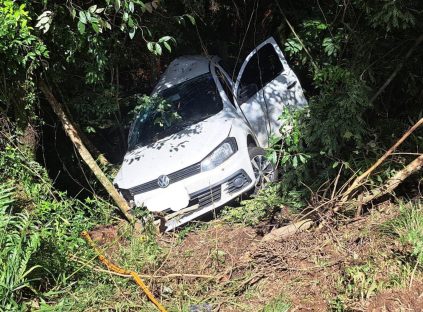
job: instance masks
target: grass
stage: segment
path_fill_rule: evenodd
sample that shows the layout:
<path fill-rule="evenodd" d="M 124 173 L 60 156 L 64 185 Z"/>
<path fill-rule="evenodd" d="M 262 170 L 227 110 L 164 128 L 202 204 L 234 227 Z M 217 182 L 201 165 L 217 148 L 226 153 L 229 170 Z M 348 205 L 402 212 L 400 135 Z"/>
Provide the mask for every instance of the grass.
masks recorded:
<path fill-rule="evenodd" d="M 273 299 L 272 301 L 265 305 L 265 306 L 262 310 L 262 312 L 287 312 L 292 306 L 289 302 L 284 295 L 279 295 L 279 296 Z"/>
<path fill-rule="evenodd" d="M 383 227 L 386 233 L 392 234 L 399 239 L 399 240 L 408 251 L 411 256 L 415 257 L 416 265 L 423 264 L 423 202 L 417 202 L 419 203 L 409 205 L 402 203 L 400 205 L 400 213 L 398 217 L 386 223 Z"/>
<path fill-rule="evenodd" d="M 418 260 L 419 252 L 419 239 L 423 226 L 423 211 L 421 203 L 411 205 L 402 204 L 398 207 L 392 207 L 394 212 L 399 210 L 399 214 L 389 214 L 393 219 L 387 222 L 384 214 L 377 213 L 368 217 L 365 225 L 350 230 L 346 228 L 339 232 L 337 243 L 329 242 L 332 252 L 341 253 L 345 256 L 338 269 L 332 266 L 334 277 L 329 288 L 326 284 L 313 285 L 314 281 L 307 274 L 320 272 L 334 260 L 327 257 L 331 252 L 324 254 L 313 252 L 308 256 L 309 268 L 320 267 L 303 274 L 293 276 L 289 281 L 289 287 L 275 288 L 284 294 L 276 297 L 263 306 L 259 304 L 272 297 L 268 284 L 259 282 L 251 285 L 247 282 L 254 276 L 254 266 L 238 275 L 234 273 L 229 280 L 173 278 L 144 278 L 145 282 L 169 311 L 184 311 L 189 312 L 192 305 L 210 304 L 213 310 L 221 306 L 221 310 L 277 312 L 289 311 L 293 306 L 287 298 L 293 298 L 298 302 L 298 294 L 289 292 L 291 288 L 301 287 L 305 283 L 311 288 L 326 288 L 326 294 L 333 294 L 332 297 L 321 294 L 331 311 L 341 311 L 362 308 L 378 294 L 387 289 L 407 289 L 413 276 L 421 281 L 421 266 Z M 64 311 L 90 311 L 105 310 L 128 311 L 135 310 L 155 312 L 155 308 L 131 279 L 96 271 L 76 284 L 61 303 Z M 171 257 L 186 257 L 194 260 L 198 255 L 190 253 L 189 249 L 179 254 L 172 253 L 167 257 L 171 248 L 179 248 L 192 230 L 199 233 L 199 239 L 206 237 L 200 234 L 205 228 L 188 227 L 186 232 L 175 234 L 173 244 L 158 244 L 154 235 L 147 234 L 141 237 L 135 237 L 126 231 L 118 235 L 123 237 L 108 250 L 116 264 L 129 269 L 133 269 L 142 274 L 164 274 L 173 273 L 172 269 L 165 268 L 165 273 L 158 271 L 164 261 L 172 261 Z M 217 247 L 198 260 L 202 263 L 207 263 L 208 274 L 219 274 L 227 267 L 232 267 L 231 255 Z M 309 301 L 317 298 L 303 289 Z M 95 258 L 90 263 L 97 268 L 102 267 Z M 353 241 L 356 249 L 345 252 Z M 183 267 L 181 272 L 189 272 L 189 268 Z M 327 292 L 332 288 L 335 292 Z"/>

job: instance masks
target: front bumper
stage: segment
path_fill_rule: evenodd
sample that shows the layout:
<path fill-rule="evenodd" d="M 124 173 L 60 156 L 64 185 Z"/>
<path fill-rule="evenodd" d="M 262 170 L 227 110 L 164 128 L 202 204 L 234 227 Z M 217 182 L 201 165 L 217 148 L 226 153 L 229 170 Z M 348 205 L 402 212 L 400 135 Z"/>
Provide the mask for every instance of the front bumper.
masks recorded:
<path fill-rule="evenodd" d="M 167 231 L 175 228 L 221 206 L 254 187 L 254 175 L 249 156 L 247 151 L 239 150 L 219 166 L 212 170 L 196 174 L 183 179 L 171 185 L 167 188 L 159 188 L 139 194 L 134 197 L 135 206 L 146 206 L 147 209 L 161 215 L 172 214 L 179 211 L 183 212 L 184 208 L 189 207 L 194 207 L 189 212 L 182 214 L 166 222 L 166 229 Z"/>

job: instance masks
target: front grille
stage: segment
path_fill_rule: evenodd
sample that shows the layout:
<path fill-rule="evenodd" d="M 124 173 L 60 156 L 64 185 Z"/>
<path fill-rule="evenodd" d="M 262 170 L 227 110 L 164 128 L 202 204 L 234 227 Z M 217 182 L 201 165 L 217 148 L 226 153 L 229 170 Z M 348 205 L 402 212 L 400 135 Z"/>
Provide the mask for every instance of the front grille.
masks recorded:
<path fill-rule="evenodd" d="M 227 193 L 231 194 L 241 189 L 251 182 L 251 180 L 246 173 L 242 170 L 239 173 L 232 177 L 227 181 L 227 185 L 225 189 Z M 235 182 L 236 180 L 237 184 Z"/>
<path fill-rule="evenodd" d="M 201 172 L 201 165 L 202 164 L 198 163 L 194 165 L 193 165 L 168 175 L 169 179 L 170 179 L 170 183 L 174 183 L 184 179 L 192 176 Z"/>
<path fill-rule="evenodd" d="M 192 176 L 201 172 L 201 165 L 202 164 L 198 163 L 182 169 L 172 173 L 168 175 L 170 184 L 175 183 L 182 180 Z M 157 179 L 150 181 L 128 189 L 129 190 L 125 190 L 121 189 L 121 191 L 129 191 L 132 197 L 135 195 L 143 193 L 154 190 L 159 188 L 157 181 Z"/>
<path fill-rule="evenodd" d="M 221 184 L 220 184 L 218 185 L 201 190 L 192 194 L 190 194 L 190 198 L 191 198 L 189 205 L 190 206 L 197 204 L 199 205 L 199 209 L 210 205 L 220 200 L 221 198 Z"/>

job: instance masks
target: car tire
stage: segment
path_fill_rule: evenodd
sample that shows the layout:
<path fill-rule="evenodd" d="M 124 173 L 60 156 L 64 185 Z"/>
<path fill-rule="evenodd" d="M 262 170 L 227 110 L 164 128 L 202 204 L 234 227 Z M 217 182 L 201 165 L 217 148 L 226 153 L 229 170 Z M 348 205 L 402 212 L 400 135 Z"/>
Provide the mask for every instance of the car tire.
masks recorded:
<path fill-rule="evenodd" d="M 262 189 L 266 187 L 266 184 L 277 181 L 278 177 L 278 171 L 275 166 L 275 165 L 270 162 L 265 156 L 265 149 L 258 147 L 249 147 L 248 150 L 252 167 L 254 172 L 255 180 L 256 178 L 255 185 L 253 191 L 256 194 Z"/>

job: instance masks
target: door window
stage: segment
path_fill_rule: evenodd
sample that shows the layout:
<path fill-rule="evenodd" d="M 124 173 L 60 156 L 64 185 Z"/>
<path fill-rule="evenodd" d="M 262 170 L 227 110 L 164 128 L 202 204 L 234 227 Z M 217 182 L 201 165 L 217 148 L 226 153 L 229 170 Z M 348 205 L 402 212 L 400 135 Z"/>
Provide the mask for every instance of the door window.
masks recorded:
<path fill-rule="evenodd" d="M 248 62 L 241 77 L 237 97 L 241 103 L 246 101 L 264 87 L 268 83 L 273 80 L 282 73 L 284 69 L 279 57 L 276 52 L 272 44 L 268 43 L 257 51 Z"/>
<path fill-rule="evenodd" d="M 216 74 L 221 85 L 225 93 L 231 104 L 235 107 L 236 107 L 234 102 L 232 90 L 232 87 L 222 72 L 216 66 L 215 71 L 216 69 Z"/>

